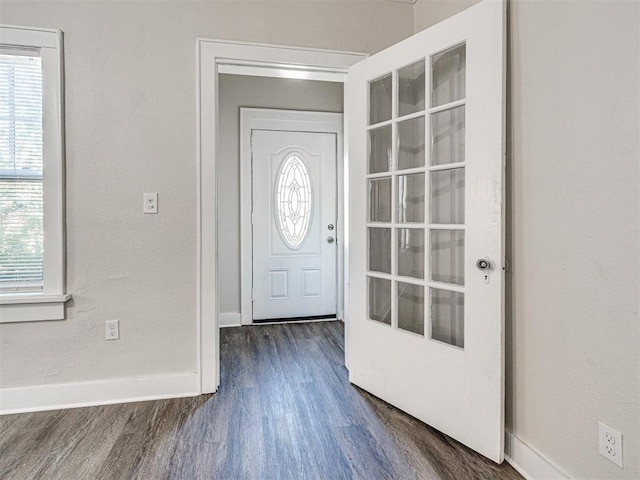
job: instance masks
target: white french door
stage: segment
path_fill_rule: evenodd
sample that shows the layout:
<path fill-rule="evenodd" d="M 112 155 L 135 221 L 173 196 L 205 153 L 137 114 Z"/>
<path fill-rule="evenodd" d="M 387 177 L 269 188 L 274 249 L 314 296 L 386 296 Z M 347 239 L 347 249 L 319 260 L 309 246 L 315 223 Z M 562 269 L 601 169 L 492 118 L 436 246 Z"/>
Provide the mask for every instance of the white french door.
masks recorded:
<path fill-rule="evenodd" d="M 346 98 L 349 123 L 349 192 L 350 237 L 348 353 L 347 360 L 351 382 L 442 431 L 498 463 L 503 460 L 504 413 L 503 178 L 504 166 L 505 6 L 502 1 L 487 0 L 349 68 Z"/>

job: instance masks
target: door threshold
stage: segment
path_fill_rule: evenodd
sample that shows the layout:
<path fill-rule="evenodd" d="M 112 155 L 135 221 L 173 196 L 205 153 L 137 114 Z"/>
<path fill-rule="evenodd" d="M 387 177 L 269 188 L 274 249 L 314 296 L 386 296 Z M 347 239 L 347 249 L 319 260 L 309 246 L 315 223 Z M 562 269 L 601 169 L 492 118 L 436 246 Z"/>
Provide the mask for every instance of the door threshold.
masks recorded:
<path fill-rule="evenodd" d="M 330 314 L 328 315 L 319 315 L 315 316 L 295 317 L 282 318 L 266 319 L 253 319 L 253 324 L 259 324 L 263 325 L 268 324 L 293 323 L 302 323 L 309 322 L 326 321 L 337 320 L 336 314 Z"/>

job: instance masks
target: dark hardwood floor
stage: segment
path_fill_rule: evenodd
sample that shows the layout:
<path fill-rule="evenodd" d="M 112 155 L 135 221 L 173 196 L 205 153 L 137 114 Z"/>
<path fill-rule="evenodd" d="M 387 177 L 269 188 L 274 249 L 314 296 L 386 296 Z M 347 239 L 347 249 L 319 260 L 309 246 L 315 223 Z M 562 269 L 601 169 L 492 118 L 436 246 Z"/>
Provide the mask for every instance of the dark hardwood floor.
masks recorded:
<path fill-rule="evenodd" d="M 513 480 L 522 478 L 506 463 L 498 466 L 442 434 L 350 384 L 343 362 L 343 324 L 328 322 L 228 328 L 221 330 L 221 386 L 217 394 L 189 398 L 13 415 L 0 417 L 0 479 L 265 479 L 364 479 L 368 480 L 389 479 L 500 479 Z"/>

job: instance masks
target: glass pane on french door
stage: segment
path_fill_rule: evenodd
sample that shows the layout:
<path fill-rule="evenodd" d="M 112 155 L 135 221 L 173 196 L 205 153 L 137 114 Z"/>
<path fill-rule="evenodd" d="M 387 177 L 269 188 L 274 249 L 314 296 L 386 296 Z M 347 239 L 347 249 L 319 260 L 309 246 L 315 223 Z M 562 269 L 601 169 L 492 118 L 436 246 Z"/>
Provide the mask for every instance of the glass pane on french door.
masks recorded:
<path fill-rule="evenodd" d="M 457 348 L 464 348 L 465 260 L 465 166 L 467 161 L 465 133 L 466 44 L 460 44 L 425 58 L 419 59 L 369 83 L 368 170 L 368 291 L 369 319 L 392 329 Z"/>

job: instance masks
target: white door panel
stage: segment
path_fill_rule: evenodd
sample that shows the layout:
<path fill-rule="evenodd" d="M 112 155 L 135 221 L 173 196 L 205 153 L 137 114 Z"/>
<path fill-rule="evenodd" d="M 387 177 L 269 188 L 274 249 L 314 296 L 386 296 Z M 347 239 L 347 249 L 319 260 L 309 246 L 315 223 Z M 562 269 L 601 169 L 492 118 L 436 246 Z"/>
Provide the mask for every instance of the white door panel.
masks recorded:
<path fill-rule="evenodd" d="M 336 211 L 336 134 L 289 131 L 252 130 L 253 251 L 253 319 L 260 320 L 329 315 L 336 315 L 336 271 L 337 251 L 335 239 Z"/>
<path fill-rule="evenodd" d="M 349 128 L 349 285 L 348 366 L 352 382 L 498 462 L 503 461 L 504 411 L 504 303 L 503 182 L 504 160 L 504 2 L 487 0 L 351 67 L 345 97 Z M 475 262 L 485 259 L 490 267 L 481 271 Z"/>

